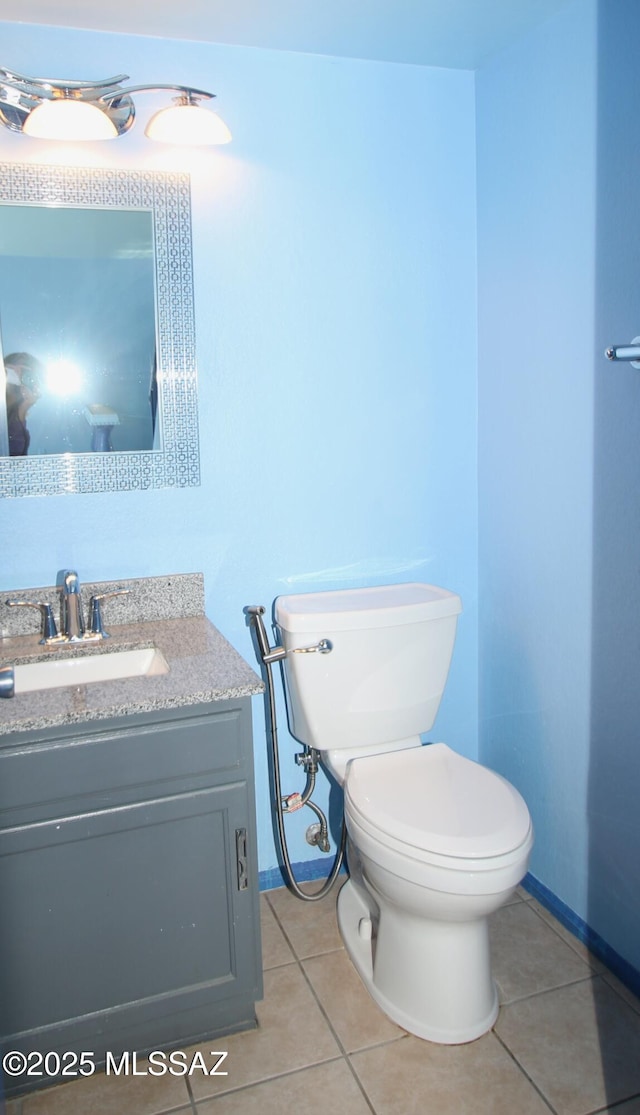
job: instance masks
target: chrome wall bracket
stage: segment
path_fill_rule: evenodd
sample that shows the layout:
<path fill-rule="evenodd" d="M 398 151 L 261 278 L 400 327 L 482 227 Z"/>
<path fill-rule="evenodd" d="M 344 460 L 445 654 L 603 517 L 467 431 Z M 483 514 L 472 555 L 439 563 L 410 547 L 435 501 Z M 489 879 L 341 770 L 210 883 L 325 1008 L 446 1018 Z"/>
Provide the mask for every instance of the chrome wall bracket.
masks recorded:
<path fill-rule="evenodd" d="M 640 336 L 636 336 L 629 345 L 623 346 L 614 346 L 608 347 L 605 351 L 605 356 L 612 361 L 623 361 L 630 362 L 632 367 L 640 370 Z"/>

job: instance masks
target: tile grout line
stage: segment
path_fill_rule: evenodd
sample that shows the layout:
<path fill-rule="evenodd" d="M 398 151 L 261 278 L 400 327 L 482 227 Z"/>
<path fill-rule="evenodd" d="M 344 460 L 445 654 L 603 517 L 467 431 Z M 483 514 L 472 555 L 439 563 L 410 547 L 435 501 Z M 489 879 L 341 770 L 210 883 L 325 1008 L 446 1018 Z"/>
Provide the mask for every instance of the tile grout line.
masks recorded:
<path fill-rule="evenodd" d="M 195 1097 L 194 1097 L 189 1076 L 186 1076 L 185 1081 L 188 1095 L 191 1107 L 192 1115 L 197 1115 L 197 1105 Z"/>
<path fill-rule="evenodd" d="M 620 1110 L 632 1100 L 640 1099 L 640 1093 L 635 1094 L 624 1098 L 613 1103 L 607 1103 L 606 1107 L 601 1107 L 587 1114 L 589 1115 L 615 1115 L 616 1110 Z"/>
<path fill-rule="evenodd" d="M 496 1031 L 492 1028 L 492 1032 L 518 1070 L 530 1084 L 548 1108 L 552 1115 L 558 1115 L 557 1111 L 535 1082 L 520 1063 L 515 1055 L 509 1047 Z"/>
<path fill-rule="evenodd" d="M 306 972 L 300 960 L 299 965 L 303 976 L 327 1024 L 342 1053 L 342 1058 L 345 1062 L 359 1090 L 373 1115 L 376 1115 L 375 1109 L 372 1104 L 352 1064 L 350 1055 L 344 1046 L 337 1033 L 325 1009 L 320 1001 Z M 389 1043 L 379 1043 L 382 1044 L 391 1044 Z"/>
<path fill-rule="evenodd" d="M 607 967 L 598 958 L 594 957 L 587 945 L 582 942 L 556 919 L 553 914 L 545 909 L 534 896 L 531 896 L 529 908 L 541 922 L 553 931 L 557 937 L 593 970 L 597 970 L 597 966 Z M 559 932 L 558 926 L 565 932 Z"/>
<path fill-rule="evenodd" d="M 636 1015 L 640 1015 L 640 1002 L 636 996 L 623 984 L 622 986 L 627 994 L 623 994 L 616 985 L 617 978 L 606 966 L 603 970 L 597 973 L 600 977 L 625 1005 L 629 1007 Z"/>
<path fill-rule="evenodd" d="M 599 973 L 591 971 L 587 974 L 552 986 L 539 989 L 516 997 L 505 1001 L 500 1001 L 500 1008 L 507 1008 L 513 1005 L 524 1002 L 571 987 L 590 982 L 601 978 Z"/>
<path fill-rule="evenodd" d="M 283 1081 L 308 1071 L 320 1065 L 336 1063 L 344 1059 L 341 1055 L 337 1055 L 311 1065 L 305 1065 L 269 1076 L 227 1089 L 223 1092 L 207 1096 L 194 1100 L 194 1112 L 198 1115 L 198 1104 L 204 1105 L 213 1101 L 222 1100 L 229 1096 L 236 1095 L 249 1091 L 265 1084 L 277 1081 Z M 157 1113 L 157 1115 L 165 1115 L 165 1113 Z M 169 1111 L 166 1115 L 173 1115 Z"/>
<path fill-rule="evenodd" d="M 79 1083 L 78 1080 L 70 1082 L 66 1082 L 62 1084 L 54 1084 L 47 1088 L 37 1089 L 31 1092 L 18 1096 L 10 1097 L 7 1103 L 13 1103 L 17 1104 L 15 1111 L 10 1109 L 12 1115 L 22 1115 L 23 1109 L 23 1105 L 31 1099 L 47 1093 L 59 1087 L 72 1087 L 74 1083 Z M 150 1113 L 150 1115 L 190 1115 L 197 1115 L 195 1107 L 189 1094 L 189 1088 L 187 1083 L 187 1089 L 189 1102 L 189 1106 L 185 1106 L 184 1104 L 174 1105 L 170 1108 L 165 1108 Z"/>
<path fill-rule="evenodd" d="M 615 975 L 600 959 L 594 956 L 585 944 L 572 934 L 570 930 L 563 926 L 552 913 L 543 906 L 535 896 L 528 894 L 528 905 L 530 910 L 545 927 L 551 930 L 560 941 L 573 952 L 575 956 L 585 964 L 589 971 L 589 975 L 553 986 L 559 990 L 587 980 L 599 978 L 615 993 L 619 1001 L 624 1004 L 636 1014 L 640 1015 L 640 1001 Z M 545 993 L 545 990 L 513 999 L 501 1005 L 507 1006 Z"/>
<path fill-rule="evenodd" d="M 616 994 L 618 998 L 633 1010 L 636 1014 L 640 1014 L 640 1000 L 622 983 L 625 994 L 620 991 L 614 981 L 618 979 L 602 960 L 594 956 L 585 944 L 572 934 L 570 930 L 562 926 L 550 911 L 546 910 L 535 897 L 531 896 L 530 909 L 543 924 L 552 930 L 559 939 L 571 949 L 574 954 L 588 966 L 593 975 L 601 977 Z M 564 933 L 559 932 L 557 925 L 563 929 Z"/>
<path fill-rule="evenodd" d="M 329 1029 L 341 1052 L 341 1059 L 345 1062 L 352 1077 L 372 1114 L 376 1115 L 375 1110 L 351 1062 L 350 1056 L 339 1037 L 325 1009 L 320 1001 L 310 980 L 303 966 L 302 959 L 299 958 L 291 940 L 271 903 L 269 903 L 278 924 L 290 948 L 301 973 Z M 328 955 L 320 952 L 319 956 Z M 305 959 L 313 959 L 312 956 Z M 329 950 L 332 952 L 340 950 Z"/>
<path fill-rule="evenodd" d="M 500 1005 L 501 1009 L 519 1003 L 534 999 L 557 992 L 569 987 L 574 987 L 583 983 L 599 981 L 607 983 L 602 974 L 592 968 L 586 977 L 575 980 L 523 996 Z M 558 1115 L 557 1111 L 518 1059 L 516 1055 L 497 1031 L 493 1029 L 492 1031 L 507 1053 L 554 1114 Z M 617 1108 L 621 1108 L 631 1100 L 640 1099 L 640 1092 L 626 1096 L 612 1104 L 607 1102 L 603 1106 L 580 1113 L 580 1115 L 606 1115 L 610 1112 L 614 1115 Z M 617 995 L 621 1002 L 628 1006 L 623 996 Z M 562 935 L 557 934 L 562 941 Z"/>
<path fill-rule="evenodd" d="M 190 1110 L 193 1115 L 193 1106 L 190 1102 L 188 1107 L 183 1105 L 160 1111 L 151 1113 L 151 1115 L 189 1115 Z"/>
<path fill-rule="evenodd" d="M 304 969 L 302 958 L 300 958 L 274 907 L 269 903 L 271 909 L 292 953 L 293 958 L 298 965 L 307 984 L 339 1047 L 343 1052 L 343 1057 L 347 1062 L 351 1072 L 371 1111 L 376 1115 L 375 1110 L 364 1090 L 351 1062 L 351 1055 L 343 1046 Z M 508 1003 L 500 1004 L 501 1008 L 559 990 L 565 987 L 572 986 L 591 981 L 598 975 L 588 964 L 588 970 L 584 976 L 559 985 L 512 1000 Z M 519 1071 L 529 1082 L 553 1115 L 558 1115 L 555 1109 L 523 1067 L 509 1048 L 493 1029 L 492 1031 Z M 376 1042 L 376 1048 L 394 1043 L 393 1042 Z M 541 918 L 535 908 L 531 907 L 538 918 L 546 925 L 545 919 Z M 320 953 L 303 959 L 313 959 L 317 956 L 328 955 Z M 560 934 L 555 933 L 559 939 L 564 940 Z M 553 926 L 548 926 L 555 932 Z M 356 1053 L 363 1050 L 355 1050 Z M 397 1041 L 402 1039 L 393 1039 Z"/>

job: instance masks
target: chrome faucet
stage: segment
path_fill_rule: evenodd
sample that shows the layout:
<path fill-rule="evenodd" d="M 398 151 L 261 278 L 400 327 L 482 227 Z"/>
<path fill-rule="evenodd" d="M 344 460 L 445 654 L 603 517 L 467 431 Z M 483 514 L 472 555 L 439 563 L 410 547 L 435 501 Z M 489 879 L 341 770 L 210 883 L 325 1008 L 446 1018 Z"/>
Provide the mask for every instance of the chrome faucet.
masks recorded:
<path fill-rule="evenodd" d="M 61 600 L 61 634 L 65 641 L 72 642 L 80 641 L 85 637 L 85 633 L 79 578 L 77 572 L 70 570 L 63 570 L 59 576 Z"/>
<path fill-rule="evenodd" d="M 40 643 L 52 647 L 73 643 L 92 643 L 110 638 L 103 626 L 101 607 L 102 603 L 110 598 L 129 594 L 128 588 L 92 595 L 90 601 L 90 629 L 86 631 L 83 613 L 79 578 L 77 572 L 70 570 L 62 570 L 57 576 L 57 585 L 60 595 L 60 633 L 58 634 L 51 604 L 37 601 L 22 601 L 6 600 L 7 606 L 36 608 L 41 612 L 42 628 Z"/>

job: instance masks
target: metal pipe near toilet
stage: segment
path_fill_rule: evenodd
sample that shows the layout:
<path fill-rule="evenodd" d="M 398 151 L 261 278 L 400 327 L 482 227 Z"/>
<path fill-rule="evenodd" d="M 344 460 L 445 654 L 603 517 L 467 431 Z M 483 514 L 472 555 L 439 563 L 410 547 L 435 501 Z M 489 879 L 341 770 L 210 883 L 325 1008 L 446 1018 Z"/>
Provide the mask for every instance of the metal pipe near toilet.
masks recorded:
<path fill-rule="evenodd" d="M 289 855 L 284 824 L 284 813 L 296 811 L 304 806 L 308 806 L 318 818 L 320 832 L 314 842 L 324 851 L 329 851 L 328 826 L 324 813 L 311 799 L 315 784 L 317 768 L 317 753 L 304 745 L 304 751 L 295 758 L 298 764 L 304 767 L 307 775 L 306 785 L 302 793 L 283 797 L 281 787 L 276 708 L 272 668 L 273 663 L 284 660 L 287 653 L 283 646 L 270 647 L 263 619 L 265 606 L 257 605 L 243 608 L 255 633 L 266 686 L 267 714 L 267 733 L 271 742 L 272 767 L 274 786 L 274 810 L 281 853 L 288 885 L 292 892 L 303 901 L 318 901 L 329 893 L 341 869 L 346 845 L 346 827 L 343 817 L 340 844 L 330 874 L 317 892 L 309 894 L 302 890 L 295 879 Z M 305 653 L 329 653 L 332 648 L 329 641 L 323 640 L 317 646 L 300 649 Z"/>

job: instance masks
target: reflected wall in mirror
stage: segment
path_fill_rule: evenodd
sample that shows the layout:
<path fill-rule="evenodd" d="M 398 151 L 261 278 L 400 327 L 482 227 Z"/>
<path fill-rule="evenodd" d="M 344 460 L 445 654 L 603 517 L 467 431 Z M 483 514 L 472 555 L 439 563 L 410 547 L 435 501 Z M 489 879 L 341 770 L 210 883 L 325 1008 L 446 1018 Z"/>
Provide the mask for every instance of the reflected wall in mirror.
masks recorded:
<path fill-rule="evenodd" d="M 192 485 L 199 483 L 199 464 L 191 244 L 190 183 L 187 174 L 84 169 L 0 164 L 0 337 L 4 360 L 5 390 L 0 392 L 0 495 L 12 496 Z M 22 398 L 20 419 L 13 404 Z"/>
<path fill-rule="evenodd" d="M 153 224 L 151 212 L 144 210 L 83 209 L 0 205 L 0 331 L 3 357 L 9 376 L 11 367 L 33 396 L 24 424 L 29 434 L 27 455 L 95 452 L 104 443 L 104 451 L 147 450 L 161 447 L 160 429 L 156 427 L 156 362 Z M 10 439 L 9 456 L 25 452 L 25 437 Z M 33 357 L 22 370 L 15 356 L 27 353 Z"/>

